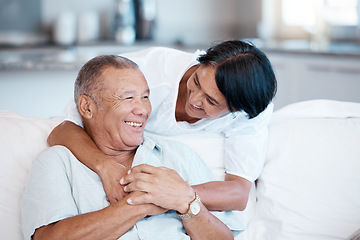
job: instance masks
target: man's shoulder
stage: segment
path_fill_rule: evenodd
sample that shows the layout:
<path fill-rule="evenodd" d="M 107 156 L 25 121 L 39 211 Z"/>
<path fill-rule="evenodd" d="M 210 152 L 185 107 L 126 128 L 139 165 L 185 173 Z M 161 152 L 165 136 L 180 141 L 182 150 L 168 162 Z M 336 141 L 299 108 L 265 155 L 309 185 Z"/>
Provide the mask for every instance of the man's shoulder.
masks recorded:
<path fill-rule="evenodd" d="M 52 165 L 59 165 L 59 164 L 63 165 L 65 162 L 69 162 L 76 158 L 74 156 L 70 150 L 63 146 L 57 145 L 47 148 L 38 154 L 36 158 L 34 159 L 33 164 L 39 164 L 43 165 L 45 164 L 49 166 Z"/>
<path fill-rule="evenodd" d="M 67 148 L 63 146 L 59 145 L 57 145 L 47 148 L 40 153 L 39 156 L 53 156 L 51 155 L 58 156 L 68 156 L 70 154 L 72 155 L 71 151 Z"/>

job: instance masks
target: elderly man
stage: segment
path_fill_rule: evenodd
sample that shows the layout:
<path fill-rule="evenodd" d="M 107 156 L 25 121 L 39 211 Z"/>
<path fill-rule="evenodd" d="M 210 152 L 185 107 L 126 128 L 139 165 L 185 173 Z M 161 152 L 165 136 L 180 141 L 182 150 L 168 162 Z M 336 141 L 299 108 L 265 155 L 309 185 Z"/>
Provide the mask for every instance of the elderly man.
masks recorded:
<path fill-rule="evenodd" d="M 133 167 L 142 164 L 151 169 L 159 169 L 169 172 L 167 180 L 174 186 L 175 191 L 158 196 L 158 202 L 135 205 L 131 205 L 127 202 L 132 197 L 147 194 L 142 192 L 132 192 L 119 201 L 109 205 L 99 176 L 77 160 L 69 150 L 60 146 L 55 146 L 44 151 L 35 159 L 23 194 L 22 209 L 22 228 L 25 239 L 165 239 L 233 239 L 233 234 L 241 232 L 242 228 L 232 212 L 218 212 L 210 213 L 202 203 L 192 188 L 186 181 L 196 185 L 213 179 L 206 166 L 193 151 L 179 143 L 159 138 L 144 137 L 144 128 L 151 111 L 151 105 L 149 99 L 149 90 L 146 80 L 136 64 L 129 60 L 118 56 L 107 55 L 94 58 L 84 65 L 77 77 L 75 87 L 75 100 L 86 131 L 91 137 L 99 149 L 127 171 Z"/>

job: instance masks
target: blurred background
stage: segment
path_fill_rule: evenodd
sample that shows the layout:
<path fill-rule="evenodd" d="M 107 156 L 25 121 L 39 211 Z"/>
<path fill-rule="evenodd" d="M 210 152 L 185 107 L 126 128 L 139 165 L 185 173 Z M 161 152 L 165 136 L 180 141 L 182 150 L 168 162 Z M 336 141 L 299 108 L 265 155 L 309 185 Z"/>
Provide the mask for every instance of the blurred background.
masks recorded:
<path fill-rule="evenodd" d="M 74 80 L 79 69 L 89 59 L 100 54 L 116 54 L 144 49 L 153 46 L 166 46 L 192 52 L 198 49 L 205 49 L 215 42 L 227 39 L 244 39 L 252 42 L 266 53 L 273 65 L 279 82 L 278 93 L 274 101 L 276 110 L 292 102 L 314 99 L 329 99 L 360 102 L 360 0 L 191 0 L 174 1 L 158 0 L 71 0 L 54 1 L 48 0 L 0 0 L 0 110 L 13 110 L 24 116 L 43 117 L 61 117 L 64 106 L 72 97 Z"/>

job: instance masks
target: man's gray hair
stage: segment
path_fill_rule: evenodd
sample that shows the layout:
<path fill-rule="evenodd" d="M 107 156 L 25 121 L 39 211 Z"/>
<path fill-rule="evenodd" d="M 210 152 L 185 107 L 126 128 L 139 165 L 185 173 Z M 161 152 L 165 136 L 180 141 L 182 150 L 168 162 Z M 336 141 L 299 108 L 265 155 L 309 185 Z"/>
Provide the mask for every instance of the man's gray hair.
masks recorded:
<path fill-rule="evenodd" d="M 108 67 L 113 67 L 119 69 L 125 69 L 134 68 L 138 69 L 138 65 L 132 61 L 124 57 L 115 55 L 100 55 L 88 61 L 80 70 L 78 74 L 75 82 L 74 91 L 74 100 L 77 106 L 78 100 L 80 95 L 86 95 L 90 97 L 97 103 L 96 97 L 100 88 L 101 90 L 102 80 L 103 80 L 102 75 L 103 70 Z"/>

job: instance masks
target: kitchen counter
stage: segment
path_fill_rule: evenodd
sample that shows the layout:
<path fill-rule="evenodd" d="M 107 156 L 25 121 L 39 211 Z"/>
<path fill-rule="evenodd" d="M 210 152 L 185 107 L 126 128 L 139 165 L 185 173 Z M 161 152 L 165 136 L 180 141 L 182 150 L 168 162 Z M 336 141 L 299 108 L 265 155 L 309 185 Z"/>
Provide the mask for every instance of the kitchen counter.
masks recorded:
<path fill-rule="evenodd" d="M 190 52 L 200 49 L 206 50 L 207 46 L 194 46 L 172 45 L 167 45 L 148 42 L 136 43 L 132 45 L 121 45 L 111 42 L 104 42 L 90 45 L 81 45 L 69 47 L 51 46 L 44 46 L 21 48 L 6 48 L 0 49 L 0 71 L 17 71 L 28 70 L 32 71 L 47 70 L 79 70 L 82 65 L 91 58 L 101 54 L 120 54 L 126 52 L 138 51 L 153 46 L 164 46 L 171 47 Z M 286 53 L 311 54 L 337 56 L 343 56 L 360 58 L 360 45 L 356 43 L 335 43 L 324 45 L 313 44 L 308 41 L 300 40 L 277 41 L 269 42 L 265 42 L 258 39 L 246 39 L 252 42 L 266 53 Z"/>
<path fill-rule="evenodd" d="M 53 46 L 43 46 L 23 48 L 9 48 L 0 50 L 0 70 L 7 70 L 11 71 L 22 70 L 79 70 L 83 64 L 95 56 L 103 54 L 120 54 L 120 53 L 136 51 L 152 46 L 152 44 L 146 44 L 140 43 L 128 46 L 113 44 L 115 43 L 100 43 L 98 44 L 66 47 L 51 45 Z"/>
<path fill-rule="evenodd" d="M 206 49 L 207 46 L 195 46 L 167 45 L 151 43 L 139 43 L 129 46 L 124 46 L 109 42 L 99 44 L 68 47 L 50 46 L 0 49 L 0 110 L 13 110 L 24 116 L 35 117 L 55 117 L 62 116 L 64 107 L 73 96 L 74 81 L 82 65 L 92 57 L 102 54 L 118 54 L 140 50 L 153 46 L 167 46 L 194 53 L 198 49 Z M 306 42 L 297 41 L 277 42 L 263 42 L 251 38 L 252 42 L 267 54 L 272 64 L 278 80 L 278 88 L 277 95 L 274 100 L 275 110 L 291 103 L 314 99 L 329 99 L 347 101 L 360 102 L 360 96 L 358 92 L 360 88 L 360 49 L 358 45 L 343 44 L 333 44 L 327 48 L 319 48 Z"/>

